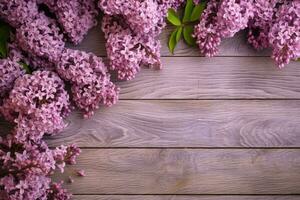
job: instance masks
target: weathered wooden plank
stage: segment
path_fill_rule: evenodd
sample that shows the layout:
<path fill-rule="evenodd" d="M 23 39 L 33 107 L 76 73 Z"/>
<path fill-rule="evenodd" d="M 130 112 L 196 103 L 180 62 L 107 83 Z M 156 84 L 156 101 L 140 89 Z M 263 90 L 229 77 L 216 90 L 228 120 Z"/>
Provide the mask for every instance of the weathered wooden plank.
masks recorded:
<path fill-rule="evenodd" d="M 247 45 L 246 32 L 240 32 L 233 38 L 227 39 L 222 42 L 218 56 L 266 56 L 270 55 L 269 50 L 259 51 L 254 50 L 248 43 Z M 99 22 L 99 25 L 91 30 L 82 43 L 75 48 L 86 51 L 90 52 L 94 52 L 97 56 L 106 56 L 105 45 L 105 41 L 104 36 L 101 30 L 101 25 Z M 161 45 L 162 43 L 161 54 L 163 56 L 201 56 L 198 49 L 189 47 L 183 42 L 179 43 L 175 51 L 175 55 L 172 55 L 169 51 L 167 46 L 168 42 L 169 35 L 170 35 L 173 28 L 169 26 L 165 29 L 161 35 Z"/>
<path fill-rule="evenodd" d="M 159 71 L 143 69 L 133 81 L 117 83 L 121 88 L 121 99 L 214 99 L 224 99 L 277 98 L 300 98 L 300 62 L 294 62 L 282 70 L 278 69 L 270 58 L 244 57 L 228 58 L 230 57 L 222 58 L 177 57 L 175 58 L 168 57 L 162 59 L 164 68 Z"/>
<path fill-rule="evenodd" d="M 73 194 L 300 194 L 300 149 L 278 150 L 269 150 L 255 149 L 251 150 L 223 149 L 215 149 L 209 150 L 197 149 L 91 149 L 89 150 L 84 150 L 76 166 L 67 168 L 65 174 L 55 176 L 53 180 L 63 179 L 74 174 L 74 168 L 80 168 L 85 169 L 87 177 L 74 177 L 75 181 L 73 184 L 67 184 L 66 186 Z"/>
<path fill-rule="evenodd" d="M 294 195 L 281 195 L 283 196 L 270 195 L 256 196 L 258 195 L 253 196 L 245 195 L 232 196 L 228 195 L 224 196 L 220 195 L 208 195 L 210 196 L 204 195 L 157 195 L 74 195 L 73 198 L 75 200 L 299 200 L 300 196 Z"/>
<path fill-rule="evenodd" d="M 300 101 L 295 100 L 285 101 L 188 101 L 184 100 L 172 101 L 129 101 L 122 100 L 118 104 L 111 108 L 106 108 L 96 112 L 94 117 L 85 121 L 79 112 L 74 112 L 68 120 L 69 126 L 62 134 L 52 138 L 47 142 L 52 146 L 57 146 L 63 143 L 76 143 L 82 147 L 300 147 Z"/>

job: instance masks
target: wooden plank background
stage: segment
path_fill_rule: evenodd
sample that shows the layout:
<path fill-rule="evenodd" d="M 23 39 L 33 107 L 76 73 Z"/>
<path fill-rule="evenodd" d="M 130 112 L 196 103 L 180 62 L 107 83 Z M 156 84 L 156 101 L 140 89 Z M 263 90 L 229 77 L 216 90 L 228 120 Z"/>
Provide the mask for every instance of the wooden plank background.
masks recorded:
<path fill-rule="evenodd" d="M 269 57 L 270 50 L 256 52 L 247 44 L 244 32 L 239 33 L 233 38 L 223 42 L 218 56 L 214 58 L 203 58 L 197 49 L 189 48 L 181 42 L 173 55 L 169 53 L 166 45 L 168 36 L 172 30 L 168 27 L 161 36 L 163 70 L 157 71 L 143 68 L 134 81 L 116 83 L 121 87 L 120 102 L 112 108 L 103 108 L 97 111 L 94 117 L 88 120 L 83 120 L 80 112 L 75 112 L 67 119 L 68 127 L 62 134 L 47 139 L 48 144 L 53 147 L 68 143 L 77 143 L 83 150 L 77 165 L 68 167 L 63 175 L 58 173 L 53 176 L 55 180 L 67 180 L 68 176 L 72 176 L 76 182 L 64 185 L 74 194 L 74 200 L 227 200 L 293 200 L 300 199 L 300 150 L 300 64 L 294 62 L 280 71 Z M 105 42 L 99 26 L 91 30 L 82 44 L 74 48 L 93 52 L 100 56 L 105 57 Z M 75 174 L 75 169 L 85 169 L 87 176 L 78 178 Z M 2 121 L 0 127 L 9 128 Z"/>
<path fill-rule="evenodd" d="M 169 195 L 147 195 L 149 196 L 141 195 L 88 195 L 76 195 L 75 197 L 74 195 L 74 200 L 299 200 L 299 197 L 295 196 L 287 195 L 275 195 L 277 196 L 272 195 L 254 196 L 244 195 L 234 196 L 230 195 L 224 196 L 202 195 L 201 196 L 197 195 L 173 195 L 175 196 Z"/>

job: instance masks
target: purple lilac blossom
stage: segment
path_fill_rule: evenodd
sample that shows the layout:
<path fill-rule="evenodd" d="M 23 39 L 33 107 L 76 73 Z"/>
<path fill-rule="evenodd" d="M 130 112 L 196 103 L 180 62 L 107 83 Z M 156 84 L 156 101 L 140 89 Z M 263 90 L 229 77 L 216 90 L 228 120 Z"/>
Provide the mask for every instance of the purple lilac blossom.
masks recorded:
<path fill-rule="evenodd" d="M 70 196 L 61 186 L 61 184 L 51 182 L 50 176 L 58 166 L 56 165 L 63 163 L 67 154 L 77 155 L 76 151 L 78 151 L 76 145 L 68 149 L 68 147 L 60 147 L 53 150 L 49 149 L 45 142 L 40 141 L 39 143 L 27 141 L 28 142 L 19 142 L 13 135 L 9 135 L 5 138 L 0 138 L 0 186 L 2 195 L 7 197 L 7 200 L 20 199 L 26 200 L 41 199 L 45 200 L 50 199 L 58 199 L 65 200 L 70 198 Z M 75 153 L 67 152 L 66 149 L 71 150 L 75 150 Z"/>
<path fill-rule="evenodd" d="M 18 44 L 23 50 L 25 52 L 30 55 L 29 58 L 30 63 L 34 65 L 35 69 L 40 67 L 36 65 L 49 63 L 47 65 L 40 68 L 54 70 L 52 66 L 59 72 L 60 76 L 64 77 L 67 81 L 72 83 L 72 99 L 79 108 L 85 110 L 85 116 L 91 116 L 94 110 L 98 108 L 100 103 L 109 106 L 110 106 L 116 102 L 118 94 L 118 89 L 110 80 L 109 74 L 105 71 L 106 69 L 101 59 L 96 56 L 80 51 L 74 51 L 69 49 L 65 49 L 64 46 L 63 36 L 60 31 L 54 20 L 41 13 L 29 24 L 24 24 L 16 30 L 16 39 Z M 64 70 L 66 65 L 70 65 L 74 64 L 75 69 L 81 69 L 84 71 L 78 71 L 76 75 L 81 75 L 77 77 L 72 77 L 72 70 Z M 78 63 L 70 63 L 68 62 L 74 58 Z M 54 115 L 53 118 L 57 118 Z"/>
<path fill-rule="evenodd" d="M 71 83 L 72 98 L 77 107 L 81 109 L 85 112 L 85 117 L 89 117 L 94 114 L 94 110 L 99 108 L 100 104 L 108 106 L 115 104 L 118 98 L 119 89 L 110 81 L 110 77 L 104 64 L 101 58 L 98 57 L 91 53 L 86 53 L 82 51 L 67 49 L 66 48 L 63 52 L 59 62 L 57 64 L 57 73 L 66 81 Z"/>
<path fill-rule="evenodd" d="M 217 30 L 218 22 L 217 11 L 218 13 L 218 1 L 216 0 L 212 0 L 208 2 L 207 7 L 204 11 L 202 15 L 201 14 L 200 22 L 195 28 L 194 32 L 194 36 L 202 54 L 203 54 L 210 57 L 216 55 L 218 51 L 218 48 L 221 43 L 221 39 L 222 39 L 221 33 Z"/>
<path fill-rule="evenodd" d="M 4 19 L 7 22 L 12 26 L 16 28 L 20 27 L 22 24 L 26 24 L 31 22 L 38 14 L 38 7 L 35 0 L 25 0 L 27 1 L 21 0 L 0 0 L 0 18 Z"/>
<path fill-rule="evenodd" d="M 276 15 L 276 19 L 273 24 L 268 35 L 271 46 L 273 50 L 272 56 L 280 68 L 282 67 L 290 62 L 291 59 L 295 60 L 300 57 L 300 1 L 286 1 L 278 10 L 275 14 Z"/>
<path fill-rule="evenodd" d="M 122 24 L 121 20 L 119 20 L 110 16 L 106 15 L 103 19 L 102 26 L 102 30 L 104 31 L 106 39 L 106 47 L 111 69 L 116 70 L 118 74 L 118 78 L 122 80 L 129 80 L 133 79 L 140 69 L 140 66 L 147 66 L 151 67 L 160 68 L 161 67 L 160 54 L 160 41 L 156 37 L 148 36 L 144 36 L 133 33 L 130 28 L 128 28 L 126 24 Z"/>
<path fill-rule="evenodd" d="M 8 44 L 8 57 L 3 59 L 0 59 L 0 103 L 1 106 L 4 97 L 6 97 L 9 92 L 13 87 L 15 80 L 19 77 L 25 74 L 25 70 L 22 67 L 20 63 L 21 62 L 27 63 L 28 61 L 27 60 L 22 53 L 17 47 L 15 43 L 12 43 Z"/>
<path fill-rule="evenodd" d="M 62 27 L 64 32 L 72 43 L 79 44 L 83 39 L 83 37 L 87 34 L 88 30 L 97 24 L 96 17 L 98 14 L 94 0 L 74 0 L 70 1 L 62 0 L 40 0 L 40 3 L 43 3 L 47 5 L 51 12 L 55 14 L 57 21 Z"/>
<path fill-rule="evenodd" d="M 151 0 L 147 1 L 141 0 L 127 0 L 123 1 L 107 0 L 100 0 L 98 3 L 99 7 L 104 11 L 105 15 L 102 22 L 102 29 L 105 35 L 106 40 L 106 47 L 111 69 L 117 71 L 118 77 L 121 80 L 132 80 L 140 70 L 141 65 L 159 69 L 161 68 L 160 53 L 160 46 L 159 35 L 166 24 L 165 19 L 169 8 L 177 8 L 185 1 L 181 0 Z"/>
<path fill-rule="evenodd" d="M 248 34 L 248 41 L 254 48 L 259 50 L 262 49 L 270 47 L 269 42 L 268 34 L 272 25 L 274 18 L 274 13 L 277 12 L 277 4 L 282 0 L 267 0 L 269 1 L 261 0 L 256 0 L 253 5 L 254 11 L 254 17 L 249 21 L 248 28 L 249 29 Z"/>
<path fill-rule="evenodd" d="M 40 57 L 49 60 L 50 62 L 54 62 L 58 61 L 61 54 L 64 48 L 65 44 L 63 40 L 63 36 L 60 31 L 55 22 L 55 21 L 49 18 L 43 14 L 39 14 L 39 16 L 28 24 L 24 24 L 16 30 L 16 40 L 19 46 L 25 51 L 34 56 Z"/>
<path fill-rule="evenodd" d="M 282 67 L 290 62 L 290 60 L 296 60 L 300 55 L 300 10 L 299 6 L 300 2 L 297 0 L 286 1 L 280 0 L 253 0 L 249 1 L 243 0 L 223 0 L 219 1 L 215 0 L 208 1 L 207 7 L 200 18 L 200 23 L 195 27 L 194 36 L 200 49 L 200 52 L 206 56 L 214 56 L 218 53 L 218 49 L 223 39 L 234 36 L 239 31 L 248 27 L 248 42 L 257 49 L 261 49 L 271 47 L 273 50 L 272 59 L 273 57 L 279 67 Z"/>
<path fill-rule="evenodd" d="M 22 68 L 20 64 L 16 61 L 9 58 L 5 58 L 7 59 L 0 59 L 0 95 L 1 101 L 0 99 L 0 104 L 1 106 L 2 97 L 3 99 L 12 88 L 15 80 L 19 77 L 23 75 L 25 72 Z"/>
<path fill-rule="evenodd" d="M 119 15 L 123 16 L 133 31 L 138 34 L 147 34 L 156 35 L 160 33 L 165 24 L 164 18 L 166 15 L 167 11 L 166 7 L 166 3 L 159 3 L 155 0 L 139 1 L 141 0 L 125 0 L 121 1 L 111 0 L 99 0 L 99 6 L 106 14 L 111 15 Z"/>
<path fill-rule="evenodd" d="M 218 52 L 218 48 L 221 43 L 221 40 L 225 38 L 233 37 L 237 32 L 246 28 L 249 21 L 253 16 L 253 6 L 252 8 L 253 1 L 243 0 L 238 1 L 234 0 L 223 0 L 221 1 L 213 0 L 208 2 L 207 7 L 200 19 L 200 22 L 195 28 L 194 36 L 202 54 L 210 57 L 215 56 Z"/>
<path fill-rule="evenodd" d="M 38 141 L 42 138 L 44 134 L 54 134 L 62 130 L 66 126 L 63 119 L 65 117 L 70 113 L 70 108 L 69 97 L 64 88 L 64 83 L 54 72 L 42 71 L 37 71 L 30 75 L 25 75 L 19 78 L 15 82 L 14 87 L 10 93 L 8 98 L 4 100 L 3 104 L 0 110 L 5 119 L 16 124 L 15 132 L 15 136 L 21 141 L 31 140 Z"/>

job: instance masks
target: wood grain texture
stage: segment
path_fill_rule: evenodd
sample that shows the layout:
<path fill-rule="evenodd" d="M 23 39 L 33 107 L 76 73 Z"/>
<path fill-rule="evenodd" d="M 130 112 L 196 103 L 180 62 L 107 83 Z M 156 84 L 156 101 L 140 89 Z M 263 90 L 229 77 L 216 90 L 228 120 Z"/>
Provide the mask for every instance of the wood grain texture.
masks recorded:
<path fill-rule="evenodd" d="M 300 147 L 300 100 L 279 101 L 223 101 L 219 100 L 211 101 L 197 100 L 199 101 L 181 100 L 145 100 L 141 101 L 123 100 L 111 108 L 105 108 L 96 112 L 93 118 L 86 120 L 82 119 L 82 115 L 78 112 L 74 112 L 68 120 L 69 125 L 67 129 L 58 136 L 49 138 L 48 143 L 52 146 L 57 146 L 63 143 L 76 143 L 82 147 Z"/>
<path fill-rule="evenodd" d="M 120 99 L 237 99 L 248 99 L 259 98 L 263 99 L 278 98 L 284 99 L 287 98 L 300 98 L 300 62 L 293 62 L 288 66 L 282 70 L 278 69 L 270 58 L 241 57 L 231 58 L 222 58 L 180 57 L 172 58 L 162 58 L 164 68 L 159 71 L 144 69 L 137 76 L 137 78 L 132 81 L 117 83 L 121 88 Z"/>
<path fill-rule="evenodd" d="M 75 183 L 65 185 L 69 190 L 75 194 L 300 194 L 300 181 L 299 177 L 300 169 L 300 149 L 280 150 L 259 150 L 215 149 L 211 150 L 197 149 L 105 149 L 94 150 L 83 150 L 82 154 L 76 166 L 67 168 L 65 174 L 54 177 L 56 181 L 74 174 L 74 168 L 85 169 L 87 177 L 74 177 Z"/>
<path fill-rule="evenodd" d="M 299 200 L 300 196 L 292 195 L 273 196 L 269 195 L 259 196 L 245 196 L 241 195 L 235 196 L 225 195 L 227 196 L 217 195 L 212 196 L 202 195 L 204 196 L 196 195 L 178 195 L 180 196 L 172 195 L 146 195 L 148 196 L 142 195 L 76 195 L 71 199 L 76 200 Z"/>
<path fill-rule="evenodd" d="M 247 44 L 247 40 L 246 35 L 244 30 L 232 38 L 226 39 L 223 41 L 220 47 L 220 53 L 216 56 L 270 56 L 270 50 L 257 51 L 253 49 L 251 45 Z M 91 30 L 90 31 L 81 44 L 75 47 L 72 47 L 72 45 L 67 45 L 70 47 L 94 53 L 99 56 L 106 56 L 104 35 L 101 30 L 101 22 L 99 25 Z M 162 43 L 161 54 L 163 56 L 201 56 L 198 49 L 189 47 L 185 43 L 181 41 L 176 48 L 175 55 L 171 54 L 168 49 L 168 39 L 173 29 L 171 26 L 167 26 L 161 35 L 161 45 Z"/>

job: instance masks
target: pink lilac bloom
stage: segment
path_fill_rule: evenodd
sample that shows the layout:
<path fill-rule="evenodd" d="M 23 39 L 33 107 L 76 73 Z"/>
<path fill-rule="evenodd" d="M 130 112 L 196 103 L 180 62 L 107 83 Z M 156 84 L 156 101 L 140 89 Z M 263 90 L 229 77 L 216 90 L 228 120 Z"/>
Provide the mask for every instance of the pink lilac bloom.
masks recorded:
<path fill-rule="evenodd" d="M 183 2 L 183 0 L 168 0 L 164 1 L 160 0 L 152 0 L 148 1 L 138 0 L 127 0 L 123 1 L 107 0 L 100 0 L 98 3 L 99 7 L 104 11 L 105 15 L 102 22 L 102 29 L 105 35 L 106 40 L 106 47 L 111 69 L 117 71 L 118 79 L 123 80 L 132 80 L 140 70 L 140 66 L 147 66 L 152 68 L 161 69 L 160 52 L 161 43 L 160 45 L 159 35 L 166 24 L 165 19 L 169 8 L 178 8 Z"/>
<path fill-rule="evenodd" d="M 137 34 L 145 35 L 146 34 L 150 34 L 156 36 L 160 34 L 162 29 L 166 26 L 165 19 L 168 9 L 172 7 L 176 9 L 182 4 L 183 0 L 164 0 L 166 1 L 158 0 L 146 0 L 148 1 L 140 0 L 125 0 L 121 1 L 111 0 L 99 0 L 98 5 L 103 10 L 105 14 L 109 15 L 120 16 L 124 19 L 133 32 Z"/>
<path fill-rule="evenodd" d="M 12 88 L 15 80 L 19 77 L 23 75 L 25 72 L 22 68 L 20 64 L 16 61 L 9 58 L 5 58 L 7 59 L 0 59 L 0 96 L 1 100 L 0 101 L 0 106 L 3 99 Z"/>
<path fill-rule="evenodd" d="M 218 12 L 217 14 L 218 28 L 221 33 L 222 37 L 225 38 L 233 37 L 237 32 L 246 28 L 249 21 L 249 19 L 253 18 L 254 13 L 253 12 L 253 0 L 224 0 L 220 2 Z"/>
<path fill-rule="evenodd" d="M 78 176 L 85 177 L 86 176 L 85 171 L 81 169 L 82 170 L 77 170 L 76 172 Z"/>
<path fill-rule="evenodd" d="M 159 69 L 161 67 L 160 54 L 160 42 L 157 38 L 149 37 L 138 35 L 132 32 L 130 28 L 129 28 L 119 20 L 107 15 L 103 17 L 102 28 L 104 32 L 107 40 L 106 45 L 107 53 L 109 60 L 111 69 L 116 70 L 118 74 L 118 78 L 122 80 L 130 80 L 134 78 L 136 74 L 140 71 L 140 66 L 147 66 L 157 68 Z"/>
<path fill-rule="evenodd" d="M 86 117 L 93 115 L 93 111 L 99 107 L 99 104 L 110 106 L 117 102 L 118 88 L 112 83 L 105 67 L 101 59 L 94 55 L 80 51 L 76 51 L 64 48 L 63 36 L 54 20 L 49 18 L 41 12 L 33 21 L 27 24 L 23 24 L 20 28 L 16 29 L 16 39 L 18 44 L 28 55 L 30 63 L 33 64 L 34 68 L 49 69 L 52 71 L 54 66 L 59 75 L 72 84 L 72 99 L 79 108 L 84 110 Z M 57 119 L 58 115 L 54 112 L 52 119 Z M 74 71 L 71 70 L 82 70 L 77 72 L 76 76 L 73 76 Z M 44 63 L 49 63 L 43 67 L 36 66 L 45 64 Z M 69 69 L 66 67 L 71 65 L 74 65 Z M 27 122 L 23 122 L 24 126 L 26 126 Z M 42 115 L 46 114 L 39 110 Z M 37 131 L 42 135 L 42 131 Z M 72 63 L 73 60 L 78 63 Z M 22 118 L 22 120 L 26 120 L 26 118 Z M 47 110 L 43 110 L 45 113 Z"/>
<path fill-rule="evenodd" d="M 40 3 L 43 3 L 47 5 L 51 12 L 55 14 L 57 21 L 61 26 L 64 32 L 71 41 L 76 44 L 80 43 L 83 39 L 83 37 L 87 34 L 88 30 L 97 24 L 96 18 L 98 14 L 94 0 L 74 0 L 70 1 L 62 0 L 40 0 Z"/>
<path fill-rule="evenodd" d="M 57 163 L 56 162 L 57 167 L 61 170 L 62 173 L 66 164 L 71 165 L 77 164 L 76 163 L 76 158 L 80 155 L 81 151 L 79 147 L 77 145 L 73 144 L 72 144 L 68 146 L 63 146 L 63 145 L 55 149 L 57 150 L 54 152 L 54 156 Z"/>
<path fill-rule="evenodd" d="M 163 26 L 164 22 L 164 17 L 166 13 L 163 13 L 162 7 L 154 0 L 141 1 L 137 0 L 126 0 L 122 1 L 110 0 L 99 0 L 99 6 L 106 14 L 111 15 L 120 15 L 124 17 L 124 18 L 135 33 L 140 34 L 148 34 L 155 35 L 159 33 Z"/>
<path fill-rule="evenodd" d="M 72 98 L 77 107 L 81 109 L 85 112 L 85 117 L 88 117 L 94 114 L 94 110 L 99 108 L 100 103 L 102 105 L 111 106 L 117 102 L 119 90 L 110 80 L 110 76 L 101 58 L 98 57 L 91 53 L 87 53 L 82 51 L 67 49 L 66 48 L 63 52 L 59 62 L 57 64 L 56 69 L 59 75 L 66 81 L 70 82 L 71 86 Z"/>
<path fill-rule="evenodd" d="M 0 101 L 0 106 L 2 103 L 3 99 L 9 92 L 13 87 L 14 83 L 15 80 L 19 77 L 25 74 L 25 70 L 23 68 L 20 63 L 22 62 L 26 63 L 28 62 L 27 60 L 22 53 L 17 47 L 15 43 L 11 43 L 9 44 L 8 45 L 8 57 L 3 59 L 0 59 L 0 96 L 1 100 Z"/>
<path fill-rule="evenodd" d="M 73 196 L 67 192 L 67 190 L 62 187 L 62 182 L 59 183 L 52 183 L 49 190 L 47 194 L 47 200 L 67 200 L 71 198 Z"/>
<path fill-rule="evenodd" d="M 276 19 L 272 25 L 268 36 L 270 44 L 273 50 L 272 56 L 280 68 L 282 67 L 290 62 L 291 59 L 295 60 L 300 57 L 300 1 L 286 1 L 278 10 L 275 14 L 276 15 Z"/>
<path fill-rule="evenodd" d="M 73 152 L 68 152 L 74 150 L 74 144 L 72 148 L 62 146 L 53 150 L 49 149 L 45 142 L 18 141 L 14 135 L 9 135 L 5 138 L 0 138 L 0 193 L 2 198 L 9 200 L 20 199 L 29 200 L 38 199 L 47 200 L 51 199 L 55 200 L 59 199 L 64 200 L 69 199 L 71 196 L 66 190 L 61 187 L 61 183 L 53 183 L 49 175 L 53 174 L 55 169 L 61 167 L 62 163 L 66 162 L 68 155 L 77 155 L 76 150 Z"/>
<path fill-rule="evenodd" d="M 254 15 L 253 19 L 250 20 L 248 26 L 249 31 L 248 32 L 248 42 L 255 48 L 259 50 L 261 49 L 268 48 L 269 46 L 269 40 L 268 35 L 271 27 L 274 20 L 275 15 L 273 15 L 277 12 L 278 8 L 278 4 L 282 0 L 256 0 L 253 5 L 254 11 Z"/>
<path fill-rule="evenodd" d="M 196 26 L 195 25 L 194 36 L 199 47 L 201 53 L 205 55 L 210 57 L 216 55 L 218 52 L 218 48 L 221 43 L 222 36 L 221 35 L 217 28 L 218 26 L 218 18 L 217 14 L 218 10 L 218 6 L 219 4 L 217 0 L 212 0 L 208 2 L 207 7 L 202 14 L 200 20 L 199 24 Z"/>
<path fill-rule="evenodd" d="M 218 49 L 222 39 L 226 38 L 233 37 L 237 32 L 246 28 L 249 21 L 253 16 L 253 1 L 243 0 L 238 1 L 234 0 L 223 0 L 221 1 L 213 0 L 208 2 L 207 7 L 203 13 L 200 19 L 200 23 L 195 27 L 194 36 L 202 54 L 209 57 L 214 56 L 218 53 Z"/>
<path fill-rule="evenodd" d="M 61 188 L 61 184 L 52 183 L 49 175 L 53 174 L 57 166 L 57 162 L 62 162 L 57 159 L 57 155 L 61 154 L 62 156 L 66 155 L 65 146 L 62 151 L 60 147 L 53 150 L 49 149 L 45 142 L 40 141 L 39 143 L 27 141 L 28 142 L 19 142 L 13 135 L 9 135 L 5 138 L 0 138 L 0 189 L 7 200 L 20 199 L 28 200 L 37 199 L 41 199 L 45 200 L 50 199 L 60 199 L 64 200 L 70 198 L 70 195 L 65 190 Z"/>
<path fill-rule="evenodd" d="M 32 21 L 38 14 L 38 7 L 35 0 L 0 0 L 0 18 L 4 19 L 7 22 L 12 26 L 16 28 L 22 26 L 20 25 L 26 24 Z"/>
<path fill-rule="evenodd" d="M 16 30 L 16 39 L 19 46 L 25 51 L 34 56 L 40 57 L 49 60 L 50 62 L 54 62 L 58 61 L 61 54 L 64 48 L 65 44 L 63 40 L 63 36 L 60 31 L 54 20 L 53 20 L 42 14 L 39 14 L 39 17 L 27 24 L 22 25 L 21 27 Z"/>
<path fill-rule="evenodd" d="M 5 119 L 16 124 L 15 135 L 20 140 L 24 141 L 28 139 L 37 141 L 41 139 L 44 134 L 54 134 L 62 130 L 66 125 L 63 120 L 70 112 L 70 108 L 69 97 L 64 88 L 64 83 L 54 72 L 42 71 L 37 71 L 30 75 L 25 75 L 19 78 L 15 82 L 14 87 L 10 93 L 8 98 L 4 100 L 4 102 L 0 110 Z"/>

